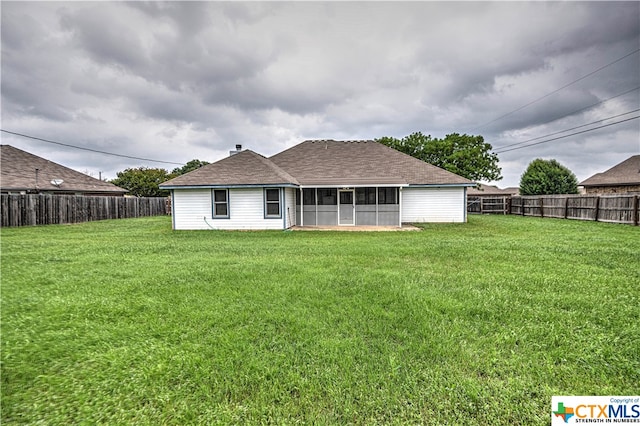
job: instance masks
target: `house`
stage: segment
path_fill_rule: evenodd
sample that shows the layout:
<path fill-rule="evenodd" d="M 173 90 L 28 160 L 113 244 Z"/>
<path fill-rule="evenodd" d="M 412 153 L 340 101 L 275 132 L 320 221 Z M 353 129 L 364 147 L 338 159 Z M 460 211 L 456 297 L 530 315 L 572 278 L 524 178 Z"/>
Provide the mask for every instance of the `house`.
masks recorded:
<path fill-rule="evenodd" d="M 584 187 L 585 193 L 590 194 L 632 193 L 640 193 L 640 155 L 634 155 L 604 172 L 595 174 L 579 184 Z"/>
<path fill-rule="evenodd" d="M 159 188 L 171 190 L 174 229 L 285 229 L 295 226 L 397 226 L 410 222 L 466 222 L 466 191 L 474 182 L 373 141 L 309 140 L 268 158 L 249 150 L 241 150 L 240 146 L 228 157 L 163 183 Z"/>
<path fill-rule="evenodd" d="M 516 187 L 510 187 L 502 189 L 496 186 L 492 185 L 478 184 L 478 185 L 468 190 L 468 196 L 481 197 L 494 197 L 511 196 L 518 195 L 520 189 Z"/>
<path fill-rule="evenodd" d="M 0 145 L 0 192 L 4 194 L 50 194 L 95 195 L 122 196 L 128 191 L 108 182 L 102 181 L 9 145 Z"/>

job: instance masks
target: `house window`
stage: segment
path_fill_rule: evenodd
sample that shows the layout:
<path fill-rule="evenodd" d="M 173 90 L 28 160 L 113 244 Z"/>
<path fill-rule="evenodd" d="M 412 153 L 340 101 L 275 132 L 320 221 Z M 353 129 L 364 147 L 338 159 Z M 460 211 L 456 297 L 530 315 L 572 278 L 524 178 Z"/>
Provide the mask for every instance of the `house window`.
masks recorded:
<path fill-rule="evenodd" d="M 367 187 L 365 188 L 356 188 L 356 205 L 376 205 L 376 189 L 372 187 Z"/>
<path fill-rule="evenodd" d="M 390 187 L 392 188 L 378 188 L 378 204 L 398 204 L 398 192 L 397 188 Z"/>
<path fill-rule="evenodd" d="M 314 205 L 316 204 L 315 195 L 315 189 L 303 189 L 303 201 L 304 205 Z"/>
<path fill-rule="evenodd" d="M 317 203 L 319 205 L 337 205 L 337 189 L 317 189 L 318 198 Z"/>
<path fill-rule="evenodd" d="M 229 204 L 228 189 L 222 189 L 220 190 L 213 190 L 214 205 L 213 208 L 213 218 L 229 218 Z"/>
<path fill-rule="evenodd" d="M 304 205 L 315 205 L 315 189 L 303 189 L 302 192 L 302 196 Z M 300 191 L 296 191 L 296 205 L 300 206 Z"/>
<path fill-rule="evenodd" d="M 281 218 L 280 189 L 276 188 L 266 188 L 265 191 L 265 218 Z"/>

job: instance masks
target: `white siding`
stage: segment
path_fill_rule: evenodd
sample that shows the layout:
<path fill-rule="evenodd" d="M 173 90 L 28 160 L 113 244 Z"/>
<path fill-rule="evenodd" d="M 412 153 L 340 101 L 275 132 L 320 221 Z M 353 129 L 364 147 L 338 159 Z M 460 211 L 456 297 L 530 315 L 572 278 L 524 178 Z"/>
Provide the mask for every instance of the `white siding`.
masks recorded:
<path fill-rule="evenodd" d="M 464 187 L 438 187 L 430 188 L 402 188 L 402 222 L 466 222 L 466 208 L 465 191 Z"/>
<path fill-rule="evenodd" d="M 284 188 L 285 198 L 285 204 L 284 213 L 286 216 L 286 228 L 289 228 L 297 224 L 296 221 L 296 189 L 292 188 Z"/>
<path fill-rule="evenodd" d="M 173 190 L 172 208 L 173 222 L 174 229 L 180 230 L 195 229 L 210 229 L 206 222 L 202 219 L 205 217 L 210 219 L 212 215 L 211 196 L 211 189 L 189 189 L 187 190 Z"/>
<path fill-rule="evenodd" d="M 229 230 L 236 229 L 240 230 L 255 229 L 284 229 L 284 218 L 264 219 L 264 188 L 230 188 L 229 193 L 229 219 L 212 219 L 211 189 L 183 190 L 174 190 L 173 206 L 174 222 L 174 229 L 224 229 Z M 289 204 L 288 197 L 294 193 L 287 193 L 287 204 Z M 295 197 L 292 202 L 295 209 Z M 287 213 L 285 208 L 283 213 Z"/>

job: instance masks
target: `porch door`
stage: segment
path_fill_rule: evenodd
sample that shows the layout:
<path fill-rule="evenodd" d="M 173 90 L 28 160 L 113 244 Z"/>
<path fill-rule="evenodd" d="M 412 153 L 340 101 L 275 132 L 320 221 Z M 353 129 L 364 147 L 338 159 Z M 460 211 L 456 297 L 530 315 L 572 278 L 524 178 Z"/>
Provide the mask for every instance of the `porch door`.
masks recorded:
<path fill-rule="evenodd" d="M 354 225 L 354 189 L 348 190 L 339 190 L 339 225 Z"/>

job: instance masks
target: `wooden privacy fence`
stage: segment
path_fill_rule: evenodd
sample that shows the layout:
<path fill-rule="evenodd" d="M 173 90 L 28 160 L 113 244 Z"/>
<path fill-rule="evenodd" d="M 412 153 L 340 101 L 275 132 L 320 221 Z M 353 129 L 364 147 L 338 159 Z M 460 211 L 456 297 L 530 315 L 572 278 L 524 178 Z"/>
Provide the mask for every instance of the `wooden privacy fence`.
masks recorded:
<path fill-rule="evenodd" d="M 533 196 L 511 196 L 511 214 L 531 216 L 585 220 L 629 224 L 638 226 L 640 218 L 640 196 L 635 194 L 627 194 L 623 195 L 555 195 Z"/>
<path fill-rule="evenodd" d="M 163 215 L 167 214 L 166 197 L 145 197 L 141 198 L 133 197 L 57 195 L 45 194 L 10 195 L 3 193 L 0 197 L 1 221 L 1 227 L 77 223 L 100 220 Z"/>
<path fill-rule="evenodd" d="M 510 196 L 485 196 L 481 197 L 477 196 L 467 196 L 467 213 L 488 214 L 509 214 L 510 210 Z"/>

